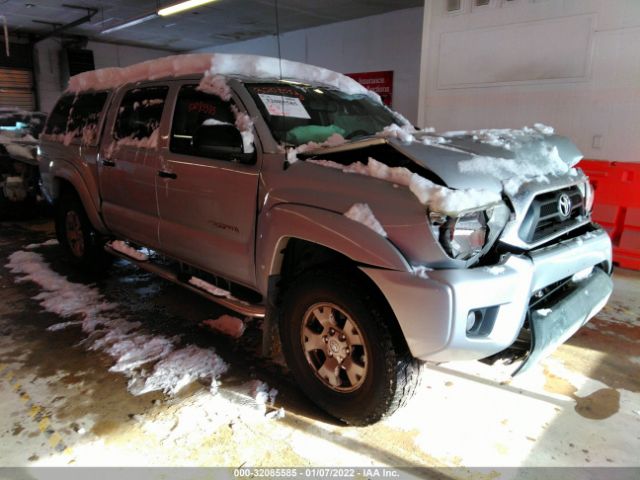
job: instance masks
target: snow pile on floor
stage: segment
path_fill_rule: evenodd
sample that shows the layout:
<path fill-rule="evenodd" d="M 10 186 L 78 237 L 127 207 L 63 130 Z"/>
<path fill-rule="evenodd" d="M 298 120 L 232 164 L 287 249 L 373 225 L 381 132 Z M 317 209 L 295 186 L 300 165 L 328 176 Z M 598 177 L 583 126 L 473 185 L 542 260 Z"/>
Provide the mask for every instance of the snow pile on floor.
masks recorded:
<path fill-rule="evenodd" d="M 23 247 L 26 250 L 31 250 L 36 249 L 42 246 L 50 246 L 57 245 L 59 244 L 58 240 L 54 239 L 50 239 L 40 243 L 33 243 Z"/>
<path fill-rule="evenodd" d="M 205 350 L 194 345 L 190 345 L 182 349 L 173 351 L 155 365 L 152 374 L 144 379 L 144 383 L 136 382 L 130 385 L 130 390 L 135 396 L 154 391 L 160 390 L 169 395 L 174 395 L 186 386 L 197 380 L 205 380 L 209 382 L 212 393 L 216 391 L 218 384 L 216 379 L 228 370 L 228 365 L 211 350 Z"/>
<path fill-rule="evenodd" d="M 213 329 L 214 330 L 234 338 L 240 338 L 244 333 L 246 326 L 243 320 L 229 315 L 223 315 L 216 319 L 203 320 L 202 324 Z"/>
<path fill-rule="evenodd" d="M 333 133 L 323 143 L 309 142 L 290 149 L 287 152 L 287 161 L 291 164 L 295 163 L 298 159 L 297 154 L 301 154 L 310 151 L 314 151 L 326 147 L 334 147 L 346 143 L 346 139 L 338 133 Z"/>
<path fill-rule="evenodd" d="M 115 240 L 106 244 L 114 250 L 134 259 L 140 261 L 147 261 L 149 257 L 145 254 L 128 245 L 128 244 L 123 241 L 119 240 Z"/>
<path fill-rule="evenodd" d="M 480 174 L 490 175 L 500 180 L 508 194 L 513 195 L 517 193 L 523 184 L 533 181 L 549 183 L 548 175 L 557 176 L 568 174 L 575 176 L 578 174 L 573 164 L 569 164 L 561 158 L 557 147 L 545 141 L 554 132 L 553 128 L 542 124 L 535 124 L 533 128 L 527 127 L 520 129 L 493 129 L 451 132 L 444 133 L 446 137 L 472 136 L 475 141 L 515 152 L 516 158 L 512 159 L 484 156 L 475 156 L 471 159 L 459 162 L 458 166 L 461 173 Z"/>
<path fill-rule="evenodd" d="M 491 191 L 475 189 L 454 190 L 438 185 L 403 167 L 390 167 L 369 157 L 367 165 L 357 162 L 347 165 L 343 165 L 336 162 L 325 160 L 307 160 L 307 162 L 331 168 L 339 169 L 346 173 L 355 173 L 387 181 L 409 187 L 422 204 L 430 210 L 454 216 L 462 212 L 486 207 L 501 201 L 500 195 Z"/>
<path fill-rule="evenodd" d="M 128 390 L 135 395 L 160 390 L 170 395 L 177 393 L 183 387 L 196 380 L 208 382 L 213 392 L 217 386 L 217 378 L 226 371 L 228 365 L 210 349 L 203 349 L 193 345 L 183 348 L 177 346 L 178 339 L 149 334 L 144 331 L 140 322 L 131 322 L 119 317 L 116 312 L 118 305 L 106 301 L 96 288 L 71 282 L 51 269 L 40 254 L 28 251 L 17 251 L 9 256 L 9 262 L 6 266 L 12 273 L 20 275 L 15 282 L 33 281 L 43 289 L 35 298 L 43 308 L 64 318 L 74 317 L 78 319 L 54 325 L 48 329 L 54 331 L 78 324 L 88 336 L 83 343 L 87 349 L 105 352 L 116 361 L 109 370 L 122 373 L 129 378 Z"/>
<path fill-rule="evenodd" d="M 379 234 L 385 237 L 388 235 L 374 215 L 368 204 L 362 203 L 353 204 L 348 211 L 344 213 L 344 216 L 348 218 L 364 225 Z"/>
<path fill-rule="evenodd" d="M 277 79 L 281 78 L 301 81 L 307 83 L 328 85 L 349 94 L 358 94 L 367 95 L 381 104 L 380 96 L 368 90 L 356 81 L 342 74 L 319 67 L 277 58 L 250 55 L 201 53 L 170 56 L 152 60 L 121 68 L 107 68 L 81 73 L 72 77 L 69 81 L 68 91 L 75 93 L 87 90 L 111 89 L 126 83 L 184 75 L 207 74 L 210 78 L 207 82 L 216 82 L 212 79 L 217 75 L 234 75 L 264 79 Z"/>
<path fill-rule="evenodd" d="M 233 298 L 229 291 L 223 289 L 209 283 L 197 277 L 193 276 L 189 279 L 188 283 L 217 297 Z"/>
<path fill-rule="evenodd" d="M 238 393 L 245 394 L 254 400 L 256 409 L 267 419 L 279 419 L 284 418 L 285 412 L 283 408 L 274 408 L 275 400 L 278 394 L 278 390 L 274 388 L 270 388 L 266 383 L 260 380 L 252 380 L 241 385 Z"/>

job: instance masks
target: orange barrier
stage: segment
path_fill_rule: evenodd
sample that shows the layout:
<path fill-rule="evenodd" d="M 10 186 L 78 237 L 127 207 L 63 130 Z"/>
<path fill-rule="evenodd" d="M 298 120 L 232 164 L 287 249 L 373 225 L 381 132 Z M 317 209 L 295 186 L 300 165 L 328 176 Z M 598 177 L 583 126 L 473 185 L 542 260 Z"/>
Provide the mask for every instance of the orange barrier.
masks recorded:
<path fill-rule="evenodd" d="M 640 163 L 609 162 L 600 160 L 582 160 L 578 166 L 588 175 L 595 190 L 595 202 L 593 210 L 593 219 L 607 230 L 612 238 L 614 263 L 622 267 L 636 270 L 640 270 Z"/>

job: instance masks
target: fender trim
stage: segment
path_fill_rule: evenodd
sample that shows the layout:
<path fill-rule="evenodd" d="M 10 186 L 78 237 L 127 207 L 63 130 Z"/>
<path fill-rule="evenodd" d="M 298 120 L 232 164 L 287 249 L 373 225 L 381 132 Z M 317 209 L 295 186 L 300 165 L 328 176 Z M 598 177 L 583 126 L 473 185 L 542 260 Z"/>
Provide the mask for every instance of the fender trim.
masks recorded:
<path fill-rule="evenodd" d="M 366 226 L 333 212 L 313 207 L 293 204 L 281 204 L 262 214 L 259 221 L 258 236 L 256 252 L 256 263 L 258 288 L 264 295 L 268 288 L 268 277 L 280 273 L 284 248 L 290 239 L 295 238 L 317 244 L 335 251 L 362 265 L 389 270 L 410 271 L 410 265 L 394 245 L 386 238 L 374 232 Z"/>
<path fill-rule="evenodd" d="M 51 181 L 55 182 L 61 180 L 69 182 L 73 187 L 78 195 L 85 210 L 89 220 L 94 228 L 99 232 L 106 235 L 109 231 L 105 225 L 100 215 L 98 207 L 95 203 L 83 178 L 79 171 L 73 165 L 68 162 L 64 162 L 64 167 L 56 168 L 55 171 L 48 173 L 53 177 Z M 54 186 L 52 193 L 53 198 L 56 199 L 60 197 L 60 189 Z"/>

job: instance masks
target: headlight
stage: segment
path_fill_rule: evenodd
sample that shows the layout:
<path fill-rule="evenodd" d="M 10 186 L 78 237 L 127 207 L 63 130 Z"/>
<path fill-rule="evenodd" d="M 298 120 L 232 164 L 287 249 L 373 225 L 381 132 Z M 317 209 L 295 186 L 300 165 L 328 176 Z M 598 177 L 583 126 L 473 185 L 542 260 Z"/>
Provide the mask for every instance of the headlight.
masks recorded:
<path fill-rule="evenodd" d="M 455 217 L 451 217 L 435 212 L 430 213 L 431 228 L 436 238 L 437 238 L 447 254 L 451 257 L 457 259 L 465 260 L 477 254 L 481 251 L 485 244 L 487 230 L 486 221 L 486 216 L 484 211 L 479 211 Z"/>
<path fill-rule="evenodd" d="M 484 210 L 480 210 L 466 213 L 453 217 L 437 212 L 429 212 L 430 227 L 434 236 L 439 242 L 449 257 L 459 260 L 467 260 L 480 254 L 487 245 L 495 240 L 506 224 L 509 217 L 509 208 L 502 204 Z"/>
<path fill-rule="evenodd" d="M 592 210 L 594 202 L 594 189 L 592 185 L 588 179 L 582 183 L 578 185 L 578 187 L 583 197 L 584 201 L 584 208 L 586 214 L 590 214 Z"/>
<path fill-rule="evenodd" d="M 592 185 L 588 179 L 585 184 L 585 209 L 586 213 L 591 213 L 593 206 L 595 197 L 595 193 Z"/>

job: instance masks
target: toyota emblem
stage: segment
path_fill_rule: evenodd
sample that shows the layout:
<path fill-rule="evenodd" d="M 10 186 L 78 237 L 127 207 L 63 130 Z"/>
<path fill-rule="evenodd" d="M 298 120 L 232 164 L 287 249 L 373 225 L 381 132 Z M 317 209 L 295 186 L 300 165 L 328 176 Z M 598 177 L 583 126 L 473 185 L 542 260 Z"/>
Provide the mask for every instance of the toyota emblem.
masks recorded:
<path fill-rule="evenodd" d="M 562 219 L 566 219 L 570 216 L 572 208 L 572 204 L 571 199 L 566 193 L 562 193 L 559 198 L 557 206 L 559 215 Z"/>

